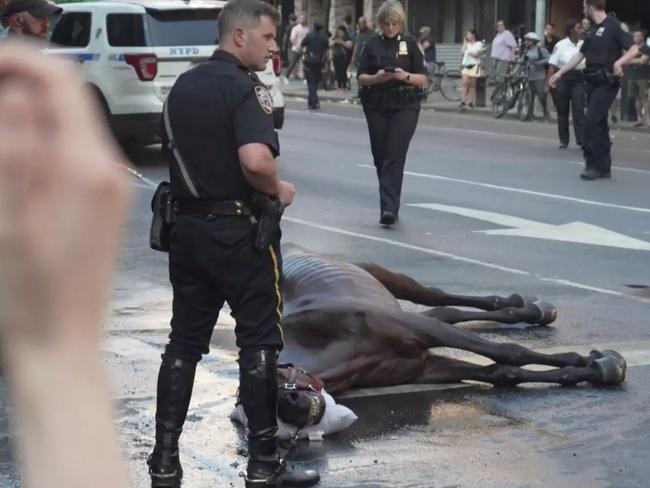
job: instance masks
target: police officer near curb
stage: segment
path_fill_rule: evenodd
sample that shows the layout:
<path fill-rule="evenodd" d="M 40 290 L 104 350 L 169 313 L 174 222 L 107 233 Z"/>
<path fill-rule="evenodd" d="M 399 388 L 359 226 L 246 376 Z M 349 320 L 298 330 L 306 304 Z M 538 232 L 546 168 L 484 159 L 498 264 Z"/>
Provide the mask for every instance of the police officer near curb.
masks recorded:
<path fill-rule="evenodd" d="M 176 200 L 177 215 L 170 239 L 169 270 L 173 293 L 173 313 L 170 336 L 163 355 L 157 383 L 156 438 L 148 463 L 153 488 L 179 487 L 183 473 L 179 457 L 179 441 L 191 397 L 197 362 L 208 352 L 212 332 L 224 302 L 228 302 L 236 323 L 235 330 L 239 355 L 239 398 L 249 421 L 248 449 L 249 458 L 245 479 L 245 487 L 307 487 L 318 483 L 320 475 L 314 470 L 296 471 L 287 466 L 278 456 L 277 423 L 278 398 L 277 355 L 282 347 L 279 228 L 275 241 L 260 251 L 256 246 L 256 228 L 252 216 L 258 216 L 250 204 L 255 190 L 276 198 L 285 205 L 291 204 L 295 191 L 293 185 L 279 179 L 274 158 L 279 154 L 278 138 L 273 126 L 273 102 L 270 94 L 254 72 L 264 69 L 277 48 L 275 37 L 279 14 L 272 6 L 260 0 L 231 0 L 223 9 L 218 19 L 220 46 L 211 59 L 180 76 L 170 93 L 163 114 L 163 146 L 170 162 L 171 189 Z"/>
<path fill-rule="evenodd" d="M 404 169 L 407 152 L 419 118 L 420 102 L 427 79 L 423 55 L 415 39 L 405 33 L 405 14 L 402 6 L 397 0 L 388 0 L 379 8 L 377 20 L 382 33 L 374 36 L 367 41 L 360 55 L 358 73 L 358 82 L 361 87 L 360 95 L 369 131 L 371 148 L 379 182 L 380 202 L 380 225 L 392 226 L 398 219 Z"/>
<path fill-rule="evenodd" d="M 623 66 L 637 55 L 639 51 L 629 34 L 623 31 L 618 21 L 608 16 L 605 10 L 607 0 L 583 0 L 584 16 L 594 24 L 579 52 L 566 65 L 550 78 L 549 83 L 552 88 L 556 88 L 558 82 L 564 74 L 573 70 L 585 59 L 587 64 L 584 73 L 588 101 L 583 146 L 586 167 L 579 177 L 588 181 L 611 177 L 611 143 L 609 135 L 608 112 L 617 95 L 623 74 Z M 622 56 L 623 50 L 628 52 Z"/>

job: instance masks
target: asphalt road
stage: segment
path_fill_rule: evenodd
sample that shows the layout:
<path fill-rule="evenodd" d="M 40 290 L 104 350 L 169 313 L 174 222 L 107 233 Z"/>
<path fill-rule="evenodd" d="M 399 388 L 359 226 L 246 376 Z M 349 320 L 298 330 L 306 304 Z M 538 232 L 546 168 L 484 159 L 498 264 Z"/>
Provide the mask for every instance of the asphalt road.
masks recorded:
<path fill-rule="evenodd" d="M 320 113 L 307 113 L 300 102 L 291 102 L 281 135 L 281 175 L 295 184 L 299 193 L 284 222 L 284 241 L 343 256 L 352 261 L 373 261 L 407 274 L 428 285 L 463 294 L 507 294 L 517 292 L 541 297 L 557 305 L 560 317 L 552 327 L 472 325 L 468 328 L 498 341 L 513 341 L 545 351 L 573 349 L 586 354 L 592 347 L 615 347 L 629 360 L 628 381 L 620 388 L 526 386 L 510 390 L 471 385 L 465 387 L 367 391 L 342 401 L 360 416 L 351 429 L 320 442 L 301 446 L 297 458 L 321 469 L 323 488 L 379 487 L 501 487 L 648 487 L 650 467 L 647 462 L 650 403 L 650 331 L 647 324 L 650 307 L 650 162 L 650 133 L 615 132 L 615 164 L 612 181 L 581 182 L 581 155 L 577 149 L 558 150 L 554 126 L 491 120 L 470 115 L 423 113 L 408 159 L 399 224 L 390 230 L 378 227 L 378 197 L 365 123 L 358 107 L 326 105 Z M 137 487 L 147 487 L 145 459 L 152 446 L 156 374 L 170 316 L 171 300 L 165 256 L 147 249 L 150 187 L 134 181 L 137 193 L 116 280 L 115 293 L 103 348 L 118 408 L 118 421 Z M 230 319 L 224 315 L 213 336 L 213 352 L 202 362 L 182 445 L 187 487 L 244 486 L 237 475 L 243 467 L 242 434 L 228 419 L 238 381 Z M 7 410 L 0 406 L 0 487 L 17 486 L 8 451 Z M 154 183 L 168 177 L 156 146 L 131 155 L 141 171 Z"/>

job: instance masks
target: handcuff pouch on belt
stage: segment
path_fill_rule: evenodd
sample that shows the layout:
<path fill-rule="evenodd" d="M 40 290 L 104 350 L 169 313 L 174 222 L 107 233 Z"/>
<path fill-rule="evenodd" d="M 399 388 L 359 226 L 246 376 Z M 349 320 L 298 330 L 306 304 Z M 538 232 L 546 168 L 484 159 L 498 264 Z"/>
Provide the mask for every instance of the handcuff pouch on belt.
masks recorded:
<path fill-rule="evenodd" d="M 592 69 L 586 68 L 583 73 L 584 81 L 587 83 L 597 87 L 608 85 L 615 87 L 620 86 L 620 79 L 613 74 L 603 69 Z"/>
<path fill-rule="evenodd" d="M 276 197 L 272 197 L 258 192 L 253 192 L 251 199 L 251 208 L 257 219 L 254 247 L 259 250 L 264 250 L 277 241 L 280 233 L 280 223 L 284 210 L 284 206 Z"/>
<path fill-rule="evenodd" d="M 152 198 L 151 205 L 153 214 L 149 239 L 151 248 L 158 251 L 165 252 L 169 252 L 169 245 L 171 230 L 176 219 L 176 206 L 169 182 L 163 181 L 158 186 Z"/>

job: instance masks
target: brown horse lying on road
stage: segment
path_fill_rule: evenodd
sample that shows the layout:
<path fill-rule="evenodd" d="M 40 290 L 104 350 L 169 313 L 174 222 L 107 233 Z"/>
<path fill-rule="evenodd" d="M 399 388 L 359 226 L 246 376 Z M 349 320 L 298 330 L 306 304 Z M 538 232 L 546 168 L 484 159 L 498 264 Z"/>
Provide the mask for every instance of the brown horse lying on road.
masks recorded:
<path fill-rule="evenodd" d="M 371 263 L 354 265 L 338 258 L 310 252 L 296 245 L 288 244 L 283 247 L 283 281 L 285 346 L 280 359 L 297 365 L 322 379 L 328 392 L 335 393 L 357 387 L 374 387 L 410 383 L 444 383 L 474 380 L 501 386 L 512 386 L 528 382 L 557 383 L 570 386 L 584 381 L 596 385 L 615 385 L 625 381 L 626 363 L 622 356 L 613 350 L 593 351 L 587 357 L 574 352 L 554 354 L 539 353 L 513 343 L 496 343 L 451 325 L 459 322 L 485 320 L 509 323 L 525 322 L 544 326 L 556 318 L 556 309 L 548 303 L 526 301 L 520 295 L 477 297 L 451 295 L 437 289 L 425 287 L 405 275 L 397 274 Z M 484 366 L 432 354 L 429 348 L 448 347 L 472 352 L 490 358 L 495 364 Z M 401 309 L 397 298 L 436 308 L 420 313 L 407 312 Z M 556 368 L 544 371 L 525 370 L 522 366 L 531 364 L 546 365 Z M 477 308 L 483 311 L 469 311 L 447 308 L 452 305 Z"/>

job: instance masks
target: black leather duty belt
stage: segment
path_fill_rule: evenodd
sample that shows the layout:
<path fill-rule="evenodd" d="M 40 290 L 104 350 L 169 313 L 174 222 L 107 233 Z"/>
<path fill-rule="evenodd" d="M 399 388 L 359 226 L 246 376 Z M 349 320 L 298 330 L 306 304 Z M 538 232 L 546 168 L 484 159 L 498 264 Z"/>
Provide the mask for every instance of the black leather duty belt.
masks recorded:
<path fill-rule="evenodd" d="M 246 202 L 240 200 L 224 201 L 210 201 L 197 200 L 193 201 L 177 201 L 177 215 L 191 215 L 206 216 L 210 215 L 221 216 L 248 216 L 252 215 L 251 211 Z"/>

